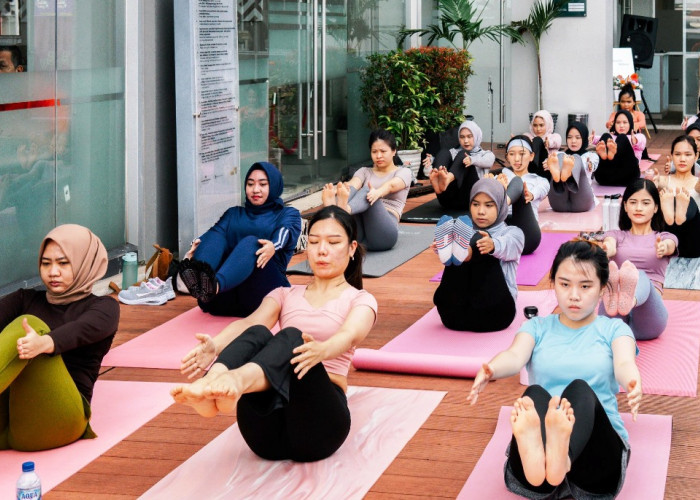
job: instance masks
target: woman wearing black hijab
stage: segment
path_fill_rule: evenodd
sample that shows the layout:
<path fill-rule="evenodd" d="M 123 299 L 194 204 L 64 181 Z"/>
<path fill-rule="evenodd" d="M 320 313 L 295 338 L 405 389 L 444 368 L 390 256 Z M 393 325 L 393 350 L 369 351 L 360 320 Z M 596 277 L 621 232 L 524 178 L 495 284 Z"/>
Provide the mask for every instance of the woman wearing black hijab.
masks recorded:
<path fill-rule="evenodd" d="M 640 133 L 635 134 L 632 129 L 634 121 L 632 115 L 627 111 L 621 110 L 616 113 L 614 122 L 609 132 L 602 135 L 596 143 L 596 151 L 600 157 L 600 163 L 593 175 L 595 179 L 600 185 L 617 186 L 626 186 L 640 176 L 639 162 L 646 145 L 646 137 Z"/>
<path fill-rule="evenodd" d="M 550 189 L 548 194 L 550 205 L 555 212 L 583 212 L 593 209 L 595 205 L 595 199 L 587 173 L 588 166 L 582 155 L 586 154 L 586 149 L 588 145 L 588 128 L 581 122 L 572 122 L 566 132 L 566 142 L 567 148 L 565 152 L 552 155 L 547 159 L 547 167 L 551 174 Z"/>

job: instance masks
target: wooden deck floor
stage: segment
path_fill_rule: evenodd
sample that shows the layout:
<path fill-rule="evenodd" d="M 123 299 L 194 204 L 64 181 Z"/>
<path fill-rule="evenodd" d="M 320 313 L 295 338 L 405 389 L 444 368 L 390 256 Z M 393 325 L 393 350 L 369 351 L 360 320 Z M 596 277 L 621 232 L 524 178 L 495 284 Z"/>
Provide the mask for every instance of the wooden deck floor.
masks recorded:
<path fill-rule="evenodd" d="M 516 377 L 494 382 L 480 398 L 477 407 L 468 407 L 465 400 L 471 381 L 459 379 L 350 371 L 350 384 L 359 385 L 448 391 L 446 397 L 371 489 L 366 498 L 373 499 L 412 498 L 455 498 L 461 489 L 494 431 L 499 407 L 511 404 L 523 390 Z M 44 496 L 47 500 L 84 498 L 107 499 L 135 498 L 144 492 L 233 423 L 236 419 L 228 415 L 204 420 L 186 407 L 175 404 Z M 365 287 L 378 299 L 380 310 L 378 321 L 363 347 L 379 348 L 414 322 L 432 307 L 432 296 L 437 284 L 427 280 L 442 268 L 432 252 L 428 250 L 381 278 L 365 280 Z M 697 398 L 670 397 L 649 395 L 644 398 L 641 412 L 673 415 L 673 439 L 666 489 L 666 499 L 698 498 L 700 489 L 700 403 Z M 122 306 L 122 319 L 114 347 L 195 306 L 191 297 L 180 296 L 162 307 Z M 115 368 L 106 370 L 100 378 L 109 380 L 184 381 L 177 371 Z M 675 133 L 663 131 L 652 137 L 650 151 L 665 155 Z M 700 292 L 669 290 L 665 296 L 670 299 L 700 301 Z M 409 208 L 430 199 L 433 194 L 409 200 Z M 306 283 L 308 277 L 292 276 L 292 283 Z M 548 286 L 544 281 L 537 286 L 521 289 L 542 289 Z M 296 255 L 293 264 L 304 258 Z"/>

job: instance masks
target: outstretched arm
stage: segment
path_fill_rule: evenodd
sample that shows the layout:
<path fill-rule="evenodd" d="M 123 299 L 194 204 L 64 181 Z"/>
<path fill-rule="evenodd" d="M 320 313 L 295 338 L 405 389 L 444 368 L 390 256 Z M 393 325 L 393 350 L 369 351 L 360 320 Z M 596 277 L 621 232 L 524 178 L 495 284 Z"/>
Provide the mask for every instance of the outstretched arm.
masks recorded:
<path fill-rule="evenodd" d="M 358 305 L 352 309 L 338 331 L 325 341 L 317 341 L 310 335 L 303 332 L 304 344 L 294 349 L 295 356 L 290 362 L 295 365 L 294 371 L 300 380 L 313 366 L 325 360 L 336 358 L 351 348 L 360 344 L 366 337 L 374 324 L 376 316 L 374 310 L 366 305 Z"/>
<path fill-rule="evenodd" d="M 637 415 L 642 398 L 642 389 L 641 376 L 635 361 L 636 349 L 635 341 L 632 337 L 626 336 L 620 336 L 612 341 L 613 362 L 615 377 L 620 386 L 624 387 L 627 392 L 627 400 L 634 420 L 636 420 Z"/>
<path fill-rule="evenodd" d="M 480 392 L 484 390 L 489 380 L 509 377 L 518 373 L 525 365 L 531 357 L 535 344 L 534 338 L 529 333 L 519 332 L 515 337 L 510 347 L 506 350 L 498 354 L 490 361 L 481 368 L 477 374 L 469 394 L 466 400 L 472 405 L 476 403 Z"/>

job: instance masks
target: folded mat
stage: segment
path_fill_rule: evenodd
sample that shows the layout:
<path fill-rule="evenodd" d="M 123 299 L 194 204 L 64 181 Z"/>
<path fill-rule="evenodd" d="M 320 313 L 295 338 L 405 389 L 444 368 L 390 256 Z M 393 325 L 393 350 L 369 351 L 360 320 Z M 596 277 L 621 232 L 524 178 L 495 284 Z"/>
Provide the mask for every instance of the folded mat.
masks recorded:
<path fill-rule="evenodd" d="M 102 366 L 151 368 L 164 369 L 180 369 L 180 359 L 191 350 L 198 342 L 194 335 L 199 332 L 215 336 L 226 326 L 239 318 L 215 316 L 202 312 L 199 307 L 195 307 L 123 344 L 110 350 L 103 359 Z"/>
<path fill-rule="evenodd" d="M 602 203 L 598 203 L 591 211 L 577 213 L 565 212 L 556 212 L 551 209 L 547 198 L 540 203 L 538 214 L 540 228 L 544 231 L 596 231 L 601 229 L 603 222 L 602 207 Z"/>
<path fill-rule="evenodd" d="M 689 258 L 673 257 L 670 261 L 665 274 L 664 288 L 673 289 L 700 290 L 700 258 Z"/>
<path fill-rule="evenodd" d="M 639 353 L 636 360 L 642 379 L 643 393 L 648 394 L 693 397 L 697 395 L 698 366 L 700 354 L 700 337 L 697 333 L 697 326 L 700 322 L 700 303 L 694 302 L 663 300 L 669 314 L 667 327 L 662 335 L 656 339 L 637 342 Z M 519 379 L 524 386 L 528 384 L 527 372 L 523 369 Z"/>
<path fill-rule="evenodd" d="M 175 384 L 164 383 L 97 380 L 93 391 L 91 426 L 98 436 L 94 439 L 80 440 L 64 447 L 38 452 L 21 452 L 6 450 L 0 452 L 0 490 L 3 498 L 10 498 L 10 492 L 14 492 L 15 484 L 21 472 L 21 464 L 25 461 L 35 461 L 37 472 L 41 479 L 42 489 L 44 493 L 65 480 L 145 424 L 166 409 L 174 402 L 169 393 L 170 388 Z"/>
<path fill-rule="evenodd" d="M 148 499 L 197 498 L 229 498 L 300 499 L 304 498 L 331 499 L 361 499 L 417 431 L 445 396 L 446 392 L 362 387 L 349 387 L 348 402 L 352 417 L 350 434 L 339 450 L 329 458 L 317 462 L 267 461 L 256 456 L 245 444 L 236 423 L 225 431 L 145 493 L 141 498 Z"/>
<path fill-rule="evenodd" d="M 426 224 L 436 224 L 439 219 L 444 215 L 449 215 L 455 218 L 469 213 L 469 209 L 449 209 L 442 207 L 436 198 L 428 202 L 422 204 L 402 214 L 401 222 L 419 223 Z"/>
<path fill-rule="evenodd" d="M 625 482 L 617 499 L 637 500 L 641 499 L 650 500 L 663 499 L 671 444 L 672 416 L 639 414 L 637 421 L 633 422 L 630 414 L 623 412 L 622 417 L 630 438 L 631 452 Z M 510 493 L 506 488 L 503 477 L 503 469 L 506 458 L 505 451 L 512 436 L 510 420 L 511 407 L 501 407 L 495 432 L 457 498 L 466 500 L 475 498 L 494 499 L 515 499 L 523 497 Z"/>
<path fill-rule="evenodd" d="M 530 286 L 537 285 L 547 273 L 551 267 L 552 262 L 561 244 L 572 239 L 578 233 L 555 233 L 543 232 L 541 242 L 537 249 L 531 254 L 521 256 L 520 262 L 517 270 L 516 281 L 517 285 Z M 441 271 L 430 279 L 431 282 L 437 282 L 441 281 L 443 271 Z"/>
<path fill-rule="evenodd" d="M 370 370 L 457 377 L 474 377 L 482 364 L 489 361 L 494 355 L 510 346 L 515 334 L 524 320 L 523 308 L 530 305 L 538 307 L 540 316 L 548 314 L 556 307 L 556 299 L 551 289 L 541 291 L 519 291 L 516 306 L 516 317 L 510 326 L 503 331 L 479 333 L 455 331 L 446 328 L 442 323 L 435 307 L 419 320 L 380 349 L 357 349 L 353 361 L 354 368 Z"/>
<path fill-rule="evenodd" d="M 367 252 L 363 265 L 363 277 L 380 277 L 414 257 L 429 247 L 434 238 L 434 228 L 427 226 L 410 225 L 400 224 L 399 229 L 399 235 L 397 243 L 390 251 Z M 313 274 L 307 260 L 286 269 L 288 274 Z"/>

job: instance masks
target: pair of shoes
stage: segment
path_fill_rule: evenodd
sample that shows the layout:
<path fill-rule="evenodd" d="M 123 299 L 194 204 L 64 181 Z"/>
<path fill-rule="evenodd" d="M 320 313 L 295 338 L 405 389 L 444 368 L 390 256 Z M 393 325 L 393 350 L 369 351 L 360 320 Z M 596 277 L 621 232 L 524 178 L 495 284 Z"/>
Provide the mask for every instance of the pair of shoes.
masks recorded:
<path fill-rule="evenodd" d="M 217 293 L 218 283 L 216 279 L 214 270 L 207 263 L 191 259 L 183 259 L 180 264 L 179 275 L 183 283 L 191 295 L 197 299 L 205 303 L 213 300 Z"/>
<path fill-rule="evenodd" d="M 175 298 L 175 293 L 172 284 L 172 277 L 164 281 L 157 277 L 143 282 L 138 286 L 131 286 L 126 290 L 122 290 L 118 295 L 118 299 L 123 303 L 129 305 L 161 305 Z"/>

